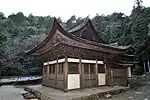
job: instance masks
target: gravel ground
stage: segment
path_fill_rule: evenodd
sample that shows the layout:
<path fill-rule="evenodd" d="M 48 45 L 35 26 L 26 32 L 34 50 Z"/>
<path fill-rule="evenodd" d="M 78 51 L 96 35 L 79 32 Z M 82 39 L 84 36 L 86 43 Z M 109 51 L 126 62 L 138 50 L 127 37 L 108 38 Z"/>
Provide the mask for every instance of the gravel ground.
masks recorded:
<path fill-rule="evenodd" d="M 124 93 L 120 94 L 116 96 L 114 96 L 110 99 L 107 99 L 108 100 L 150 100 L 150 85 L 146 85 L 146 86 L 139 87 L 139 88 L 135 90 L 131 90 L 127 91 Z M 19 87 L 18 89 L 18 87 L 10 86 L 3 86 L 1 87 L 0 88 L 0 100 L 25 100 L 22 96 L 22 95 L 20 94 L 25 93 L 24 89 Z M 105 99 L 103 99 L 103 100 L 107 100 Z"/>
<path fill-rule="evenodd" d="M 25 100 L 22 96 L 21 94 L 24 93 L 26 93 L 23 88 L 19 88 L 12 86 L 3 86 L 1 87 L 0 88 L 0 100 Z"/>
<path fill-rule="evenodd" d="M 131 90 L 127 91 L 124 93 L 120 94 L 116 96 L 114 96 L 110 99 L 106 99 L 109 100 L 150 100 L 150 86 L 141 86 L 143 87 L 139 87 L 139 88 L 135 90 Z"/>
<path fill-rule="evenodd" d="M 127 91 L 124 93 L 120 94 L 116 96 L 114 96 L 110 99 L 107 100 L 150 100 L 150 73 L 148 73 L 140 76 L 136 76 L 134 77 L 135 79 L 132 85 L 134 88 L 135 86 L 135 89 Z"/>
<path fill-rule="evenodd" d="M 126 91 L 126 92 L 112 97 L 111 99 L 106 99 L 109 100 L 150 100 L 150 74 L 146 75 L 145 75 L 139 78 L 137 78 L 139 82 L 141 82 L 145 84 L 141 86 L 138 86 L 138 88 L 133 90 Z M 22 93 L 27 93 L 24 90 L 24 86 L 19 86 L 13 87 L 15 86 L 4 86 L 0 87 L 0 100 L 26 100 L 22 97 Z M 136 85 L 135 83 L 134 85 Z"/>

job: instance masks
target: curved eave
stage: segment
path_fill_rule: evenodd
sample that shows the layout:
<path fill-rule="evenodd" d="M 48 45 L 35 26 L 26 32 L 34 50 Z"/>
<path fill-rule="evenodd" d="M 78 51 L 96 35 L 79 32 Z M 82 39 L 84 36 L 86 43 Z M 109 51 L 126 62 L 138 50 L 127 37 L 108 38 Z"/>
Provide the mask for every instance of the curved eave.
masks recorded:
<path fill-rule="evenodd" d="M 125 64 L 121 63 L 117 63 L 115 64 L 120 66 L 127 67 L 131 67 L 135 64 Z"/>
<path fill-rule="evenodd" d="M 136 62 L 126 61 L 121 61 L 122 63 L 133 64 L 138 64 L 140 62 Z"/>
<path fill-rule="evenodd" d="M 37 56 L 45 54 L 54 49 L 55 49 L 56 46 L 64 44 L 62 45 L 66 45 L 72 47 L 85 49 L 90 50 L 94 51 L 92 50 L 100 52 L 113 53 L 120 53 L 120 52 L 108 50 L 101 50 L 103 49 L 99 48 L 98 47 L 93 49 L 94 45 L 92 48 L 92 46 L 87 48 L 87 47 L 78 46 L 74 45 L 67 44 L 63 42 L 60 42 L 56 44 L 47 50 L 43 52 L 36 54 L 35 55 Z"/>
<path fill-rule="evenodd" d="M 119 50 L 123 50 L 123 51 L 129 48 L 130 46 L 131 48 L 131 45 L 127 46 L 113 46 L 106 44 L 99 43 L 92 41 L 81 38 L 69 33 L 63 28 L 61 26 L 57 21 L 56 19 L 56 22 L 58 26 L 58 30 L 64 35 L 74 40 L 84 43 L 96 46 L 106 47 L 106 48 Z"/>
<path fill-rule="evenodd" d="M 44 44 L 50 40 L 56 31 L 58 26 L 58 24 L 56 22 L 56 18 L 54 18 L 54 20 L 51 32 L 49 33 L 43 41 L 34 47 L 30 50 L 25 51 L 25 53 L 29 55 L 34 52 L 38 49 L 44 46 Z"/>
<path fill-rule="evenodd" d="M 131 57 L 135 57 L 135 55 L 127 54 L 119 54 L 122 56 Z"/>
<path fill-rule="evenodd" d="M 38 56 L 46 53 L 53 49 L 57 46 L 61 44 L 59 41 L 58 43 L 54 45 L 47 50 L 41 53 L 36 53 L 30 54 L 33 56 Z"/>
<path fill-rule="evenodd" d="M 129 48 L 131 46 L 123 46 L 125 47 L 119 46 L 115 47 L 107 44 L 103 44 L 91 41 L 78 37 L 77 37 L 74 35 L 69 33 L 63 28 L 61 26 L 57 21 L 56 18 L 54 18 L 53 27 L 51 31 L 44 40 L 45 41 L 43 41 L 32 49 L 25 52 L 26 54 L 31 55 L 33 54 L 31 53 L 33 53 L 37 50 L 44 46 L 53 36 L 56 32 L 56 30 L 58 30 L 64 35 L 76 41 L 77 41 L 87 44 L 95 46 L 105 47 L 104 48 L 116 50 L 123 51 Z"/>

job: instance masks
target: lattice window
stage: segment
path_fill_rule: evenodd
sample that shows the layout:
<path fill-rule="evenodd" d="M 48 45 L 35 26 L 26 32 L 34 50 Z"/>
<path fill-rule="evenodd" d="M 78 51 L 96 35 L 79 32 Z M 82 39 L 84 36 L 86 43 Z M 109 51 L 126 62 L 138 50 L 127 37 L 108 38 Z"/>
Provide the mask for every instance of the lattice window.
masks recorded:
<path fill-rule="evenodd" d="M 98 64 L 98 73 L 105 73 L 104 65 L 102 65 Z"/>
<path fill-rule="evenodd" d="M 95 64 L 84 64 L 84 74 L 95 74 Z"/>
<path fill-rule="evenodd" d="M 89 74 L 89 64 L 84 64 L 84 74 Z"/>
<path fill-rule="evenodd" d="M 51 75 L 51 66 L 49 66 L 49 72 Z"/>
<path fill-rule="evenodd" d="M 95 74 L 95 64 L 90 64 L 90 72 L 91 74 Z"/>
<path fill-rule="evenodd" d="M 68 63 L 68 73 L 71 74 L 79 74 L 78 65 L 78 63 Z"/>
<path fill-rule="evenodd" d="M 51 64 L 53 65 L 49 65 L 49 72 L 50 74 L 54 74 L 55 72 L 55 64 Z"/>
<path fill-rule="evenodd" d="M 58 74 L 62 74 L 63 72 L 63 63 L 60 63 L 59 66 L 58 70 Z"/>

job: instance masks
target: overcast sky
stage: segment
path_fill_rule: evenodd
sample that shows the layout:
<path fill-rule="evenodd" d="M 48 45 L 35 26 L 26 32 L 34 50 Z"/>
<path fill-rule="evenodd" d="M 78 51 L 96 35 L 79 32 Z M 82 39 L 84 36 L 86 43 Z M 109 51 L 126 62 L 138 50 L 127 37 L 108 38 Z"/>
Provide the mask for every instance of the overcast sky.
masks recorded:
<path fill-rule="evenodd" d="M 76 15 L 78 17 L 85 17 L 89 15 L 92 17 L 96 15 L 97 12 L 100 16 L 102 14 L 106 15 L 110 14 L 114 12 L 121 12 L 127 14 L 125 15 L 129 15 L 130 14 L 133 7 L 134 3 L 135 0 L 0 0 L 0 12 L 2 12 L 7 16 L 10 14 L 19 12 L 19 11 L 24 13 L 27 17 L 31 12 L 34 15 L 42 16 L 46 16 L 48 15 L 53 16 L 60 17 L 64 20 L 65 20 L 69 19 L 72 15 Z M 150 0 L 143 0 L 143 5 L 145 6 L 149 6 L 150 8 Z"/>

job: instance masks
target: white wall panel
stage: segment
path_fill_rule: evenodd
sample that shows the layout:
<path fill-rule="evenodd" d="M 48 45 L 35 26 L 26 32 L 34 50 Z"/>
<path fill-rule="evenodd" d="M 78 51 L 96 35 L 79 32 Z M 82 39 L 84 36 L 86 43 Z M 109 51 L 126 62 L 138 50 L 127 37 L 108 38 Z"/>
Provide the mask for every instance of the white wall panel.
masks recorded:
<path fill-rule="evenodd" d="M 80 88 L 80 75 L 78 74 L 68 74 L 68 89 L 76 89 Z"/>
<path fill-rule="evenodd" d="M 101 85 L 106 85 L 106 77 L 105 73 L 100 73 L 102 74 L 98 74 L 98 84 Z"/>
<path fill-rule="evenodd" d="M 131 77 L 131 67 L 128 67 L 127 69 L 128 77 Z"/>

